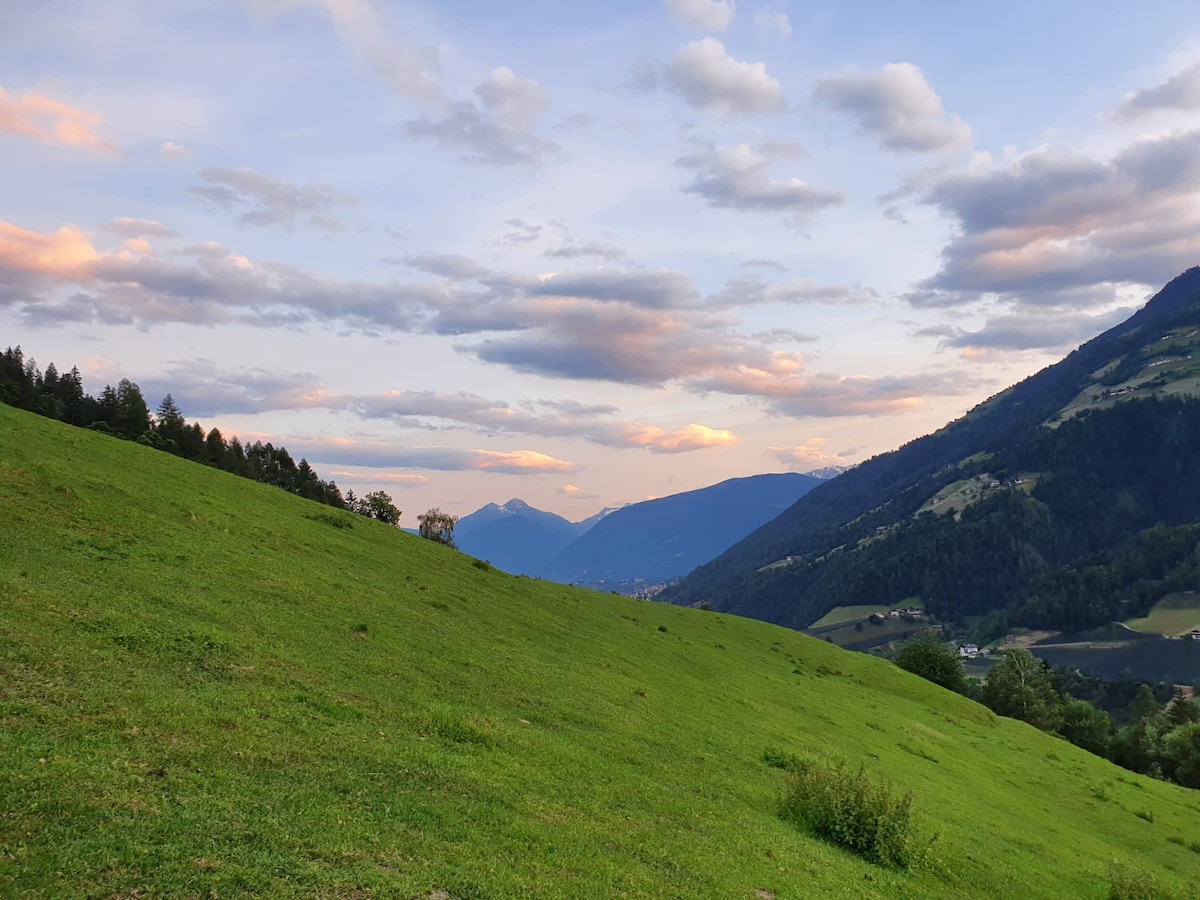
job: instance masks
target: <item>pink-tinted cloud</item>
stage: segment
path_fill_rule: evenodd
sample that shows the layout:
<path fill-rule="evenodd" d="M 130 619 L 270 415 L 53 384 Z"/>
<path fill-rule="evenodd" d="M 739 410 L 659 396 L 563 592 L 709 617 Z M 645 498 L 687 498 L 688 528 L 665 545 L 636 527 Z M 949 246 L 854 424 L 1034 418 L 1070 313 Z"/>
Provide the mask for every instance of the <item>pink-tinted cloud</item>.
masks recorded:
<path fill-rule="evenodd" d="M 115 150 L 115 144 L 100 134 L 101 116 L 34 92 L 13 95 L 0 86 L 0 132 L 7 132 L 50 144 L 100 151 Z"/>
<path fill-rule="evenodd" d="M 559 438 L 578 438 L 604 446 L 627 448 L 643 448 L 658 453 L 677 453 L 734 445 L 739 440 L 731 431 L 695 424 L 671 430 L 636 422 L 610 420 L 599 417 L 615 411 L 612 407 L 593 408 L 543 403 L 514 407 L 505 402 L 465 393 L 451 394 L 428 391 L 389 391 L 381 394 L 356 398 L 350 407 L 365 418 L 385 418 L 404 426 L 420 426 L 434 422 L 447 422 L 479 430 Z"/>
<path fill-rule="evenodd" d="M 692 450 L 734 446 L 739 442 L 739 438 L 730 431 L 722 429 L 713 429 L 699 424 L 690 424 L 685 427 L 669 432 L 657 427 L 644 427 L 629 434 L 627 439 L 633 446 L 646 447 L 654 452 L 665 453 L 674 453 Z"/>
<path fill-rule="evenodd" d="M 439 446 L 418 447 L 382 441 L 296 437 L 286 437 L 283 441 L 294 455 L 302 455 L 313 460 L 335 465 L 390 469 L 420 469 L 440 471 L 477 471 L 501 474 L 534 475 L 550 473 L 565 474 L 574 471 L 574 464 L 534 450 L 503 451 L 482 449 L 467 449 Z"/>
<path fill-rule="evenodd" d="M 423 475 L 407 473 L 385 473 L 371 472 L 365 473 L 346 471 L 330 471 L 327 476 L 337 481 L 354 483 L 361 482 L 373 484 L 381 483 L 404 489 L 414 489 L 428 486 L 431 482 L 429 478 Z"/>
<path fill-rule="evenodd" d="M 846 465 L 847 459 L 853 454 L 849 451 L 831 453 L 827 451 L 828 439 L 819 437 L 810 438 L 802 445 L 791 447 L 769 447 L 766 452 L 793 470 L 805 472 L 833 465 Z"/>
<path fill-rule="evenodd" d="M 763 339 L 738 333 L 737 306 L 751 303 L 854 302 L 870 292 L 798 282 L 774 286 L 756 282 L 735 298 L 719 295 L 702 300 L 690 279 L 676 272 L 630 271 L 571 272 L 544 278 L 498 273 L 469 288 L 440 278 L 433 282 L 349 282 L 281 263 L 253 261 L 211 242 L 160 257 L 144 242 L 117 252 L 99 252 L 76 227 L 45 235 L 0 223 L 0 297 L 30 325 L 56 325 L 73 321 L 148 327 L 163 322 L 211 325 L 234 321 L 267 327 L 332 324 L 358 331 L 424 333 L 462 336 L 458 349 L 481 360 L 545 377 L 651 386 L 674 384 L 696 393 L 718 392 L 759 398 L 776 414 L 792 416 L 878 415 L 919 409 L 927 395 L 958 395 L 971 388 L 960 379 L 934 373 L 881 378 L 812 372 L 801 354 L 775 349 Z M 454 401 L 474 409 L 464 421 L 486 428 L 547 436 L 578 436 L 612 446 L 643 446 L 659 452 L 679 452 L 726 441 L 720 430 L 649 433 L 644 423 L 598 422 L 581 431 L 568 411 L 557 411 L 567 424 L 556 423 L 555 414 L 479 407 L 480 397 Z M 404 408 L 417 398 L 406 394 L 398 407 L 364 401 L 364 414 L 381 417 L 443 415 L 448 399 L 437 398 L 438 411 Z"/>
<path fill-rule="evenodd" d="M 472 450 L 478 461 L 474 467 L 482 471 L 499 472 L 510 474 L 542 473 L 546 472 L 567 473 L 574 471 L 574 465 L 537 451 L 524 450 L 516 451 L 502 451 Z"/>
<path fill-rule="evenodd" d="M 0 267 L 22 273 L 48 276 L 75 282 L 91 280 L 94 264 L 100 259 L 100 255 L 81 231 L 74 226 L 66 226 L 51 234 L 40 234 L 0 221 Z"/>

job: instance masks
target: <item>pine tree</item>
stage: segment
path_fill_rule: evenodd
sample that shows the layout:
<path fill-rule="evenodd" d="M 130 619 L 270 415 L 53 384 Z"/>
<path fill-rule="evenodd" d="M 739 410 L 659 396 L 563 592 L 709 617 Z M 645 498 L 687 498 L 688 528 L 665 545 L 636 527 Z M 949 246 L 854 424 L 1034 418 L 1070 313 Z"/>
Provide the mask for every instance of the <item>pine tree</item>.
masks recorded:
<path fill-rule="evenodd" d="M 149 410 L 139 387 L 128 379 L 124 378 L 119 381 L 115 396 L 115 415 L 112 423 L 113 429 L 118 435 L 134 441 L 150 430 L 151 422 Z"/>
<path fill-rule="evenodd" d="M 176 450 L 170 451 L 178 453 L 182 443 L 186 420 L 174 400 L 172 395 L 168 392 L 160 403 L 155 419 L 154 430 L 163 440 L 174 442 Z"/>

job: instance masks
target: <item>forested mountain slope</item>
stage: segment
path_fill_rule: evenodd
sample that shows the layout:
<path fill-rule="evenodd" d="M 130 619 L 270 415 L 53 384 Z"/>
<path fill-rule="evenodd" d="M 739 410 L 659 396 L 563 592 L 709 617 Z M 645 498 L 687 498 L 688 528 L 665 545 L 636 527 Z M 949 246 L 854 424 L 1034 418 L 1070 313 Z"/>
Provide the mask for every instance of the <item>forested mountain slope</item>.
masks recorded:
<path fill-rule="evenodd" d="M 689 576 L 667 596 L 676 603 L 699 604 L 796 627 L 807 625 L 834 606 L 850 603 L 893 603 L 915 599 L 948 618 L 993 614 L 998 628 L 1007 622 L 1058 627 L 1088 627 L 1150 602 L 1155 590 L 1143 584 L 1140 593 L 1123 590 L 1132 582 L 1156 581 L 1162 589 L 1194 577 L 1194 534 L 1188 529 L 1170 531 L 1170 543 L 1178 552 L 1135 576 L 1127 562 L 1147 528 L 1180 529 L 1200 518 L 1200 405 L 1190 397 L 1200 393 L 1200 269 L 1191 269 L 1170 283 L 1133 317 L 1079 348 L 1060 363 L 999 394 L 941 430 L 867 462 L 813 491 L 776 519 Z M 1084 577 L 1102 589 L 1083 593 L 1078 586 Z"/>
<path fill-rule="evenodd" d="M 758 622 L 571 589 L 481 567 L 469 557 L 370 520 L 159 452 L 0 406 L 0 895 L 60 898 L 162 896 L 485 898 L 672 897 L 1050 898 L 1107 896 L 1113 864 L 1132 867 L 1185 897 L 1200 877 L 1195 830 L 1200 794 L 1138 776 L 878 660 Z M 926 856 L 908 871 L 875 865 L 819 840 L 778 815 L 785 773 L 764 763 L 794 756 L 843 764 L 913 792 L 912 813 Z"/>

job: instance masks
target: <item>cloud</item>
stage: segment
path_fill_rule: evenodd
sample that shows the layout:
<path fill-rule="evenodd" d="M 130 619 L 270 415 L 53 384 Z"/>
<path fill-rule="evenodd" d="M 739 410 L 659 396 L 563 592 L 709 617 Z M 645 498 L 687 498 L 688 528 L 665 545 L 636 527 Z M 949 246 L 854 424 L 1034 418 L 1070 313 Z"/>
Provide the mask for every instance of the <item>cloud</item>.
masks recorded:
<path fill-rule="evenodd" d="M 235 320 L 258 326 L 300 325 L 310 321 L 339 322 L 354 329 L 420 330 L 431 308 L 444 301 L 448 288 L 438 285 L 351 282 L 334 279 L 281 263 L 256 264 L 216 243 L 191 246 L 168 258 L 125 250 L 100 254 L 77 227 L 69 226 L 50 234 L 33 233 L 0 221 L 0 286 L 19 280 L 25 292 L 19 309 L 25 322 L 32 326 L 81 321 L 147 327 L 164 322 L 211 325 Z M 84 289 L 66 294 L 73 286 Z"/>
<path fill-rule="evenodd" d="M 336 208 L 358 204 L 357 198 L 328 186 L 310 184 L 302 186 L 272 178 L 248 168 L 230 169 L 211 168 L 200 171 L 200 177 L 210 185 L 190 188 L 188 192 L 223 208 L 242 210 L 236 219 L 243 224 L 261 226 L 293 226 L 303 219 L 309 226 L 333 232 L 344 230 L 345 226 L 329 214 Z"/>
<path fill-rule="evenodd" d="M 769 137 L 762 137 L 758 142 L 758 147 L 763 156 L 772 160 L 786 159 L 797 160 L 803 160 L 809 158 L 810 153 L 800 144 L 791 140 Z"/>
<path fill-rule="evenodd" d="M 878 292 L 865 285 L 827 285 L 805 279 L 771 283 L 752 275 L 731 278 L 720 291 L 708 298 L 709 306 L 734 307 L 779 303 L 791 305 L 823 304 L 828 305 L 862 305 L 878 301 Z"/>
<path fill-rule="evenodd" d="M 749 211 L 762 211 L 788 214 L 794 222 L 802 223 L 824 208 L 842 204 L 845 200 L 845 193 L 817 188 L 798 178 L 772 179 L 765 159 L 744 144 L 731 147 L 711 147 L 701 152 L 679 159 L 676 165 L 696 171 L 694 178 L 683 188 L 684 192 L 699 197 L 711 206 Z"/>
<path fill-rule="evenodd" d="M 601 270 L 564 273 L 549 277 L 492 275 L 470 290 L 451 283 L 359 282 L 337 280 L 281 263 L 256 263 L 216 243 L 194 245 L 164 259 L 151 253 L 98 253 L 78 229 L 68 227 L 44 236 L 0 222 L 0 294 L 27 326 L 59 326 L 67 322 L 91 322 L 148 328 L 163 322 L 209 325 L 232 321 L 273 328 L 319 323 L 371 334 L 383 332 L 453 334 L 463 337 L 457 349 L 480 360 L 539 376 L 651 386 L 673 384 L 695 393 L 719 392 L 758 398 L 772 412 L 783 415 L 872 415 L 918 408 L 926 394 L 959 394 L 971 385 L 951 377 L 920 376 L 880 379 L 812 373 L 799 354 L 778 351 L 738 332 L 730 307 L 700 300 L 691 279 L 678 273 Z M 705 432 L 686 428 L 680 433 L 638 423 L 600 422 L 563 431 L 592 441 L 670 451 L 694 446 Z M 540 412 L 530 432 L 540 434 L 552 427 L 552 417 Z M 793 285 L 780 300 L 800 303 L 801 292 Z M 505 413 L 504 425 L 520 420 Z"/>
<path fill-rule="evenodd" d="M 407 256 L 402 260 L 396 261 L 419 271 L 443 277 L 453 281 L 468 281 L 478 279 L 490 274 L 489 269 L 465 256 L 454 254 L 425 253 Z"/>
<path fill-rule="evenodd" d="M 1106 162 L 1061 148 L 1041 147 L 1005 162 L 941 174 L 915 193 L 918 201 L 935 207 L 956 224 L 955 234 L 942 250 L 940 271 L 917 284 L 907 299 L 917 307 L 953 306 L 995 296 L 1025 308 L 1067 305 L 1076 309 L 1111 305 L 1124 299 L 1119 294 L 1133 286 L 1157 287 L 1200 260 L 1200 129 L 1135 140 Z"/>
<path fill-rule="evenodd" d="M 294 455 L 302 454 L 315 462 L 371 468 L 418 469 L 441 471 L 476 471 L 513 475 L 562 474 L 574 471 L 573 464 L 533 450 L 504 451 L 442 447 L 414 447 L 379 441 L 365 441 L 346 439 L 326 439 L 288 436 L 285 444 Z"/>
<path fill-rule="evenodd" d="M 751 337 L 755 340 L 767 344 L 792 343 L 807 343 L 819 340 L 818 336 L 793 329 L 785 328 L 775 328 L 755 333 Z"/>
<path fill-rule="evenodd" d="M 405 123 L 404 130 L 409 137 L 429 140 L 461 150 L 463 161 L 500 167 L 519 166 L 538 168 L 563 159 L 564 153 L 558 144 L 533 132 L 533 122 L 549 103 L 544 90 L 536 81 L 519 77 L 508 68 L 497 68 L 474 89 L 479 104 L 469 101 L 447 102 L 439 112 Z"/>
<path fill-rule="evenodd" d="M 350 408 L 365 419 L 385 419 L 404 427 L 432 427 L 433 423 L 442 422 L 481 431 L 485 433 L 580 439 L 603 446 L 622 448 L 641 448 L 657 453 L 678 453 L 736 444 L 738 440 L 730 431 L 694 424 L 671 430 L 636 422 L 616 421 L 597 418 L 616 410 L 609 406 L 587 407 L 569 401 L 528 405 L 523 408 L 514 408 L 507 403 L 467 393 L 449 394 L 430 391 L 392 391 L 353 400 Z M 537 410 L 538 406 L 551 408 L 551 412 Z"/>
<path fill-rule="evenodd" d="M 539 239 L 543 230 L 541 225 L 529 223 L 517 218 L 507 220 L 504 224 L 511 230 L 500 237 L 495 241 L 499 244 L 514 246 L 531 243 Z"/>
<path fill-rule="evenodd" d="M 1159 84 L 1126 94 L 1119 105 L 1107 111 L 1108 116 L 1115 121 L 1130 122 L 1145 118 L 1162 111 L 1200 111 L 1200 63 L 1196 63 Z"/>
<path fill-rule="evenodd" d="M 614 262 L 624 259 L 626 255 L 624 250 L 612 244 L 595 241 L 586 241 L 579 244 L 566 244 L 557 248 L 549 249 L 543 252 L 542 256 L 548 258 L 566 259 L 571 260 L 586 257 L 595 257 Z"/>
<path fill-rule="evenodd" d="M 174 238 L 179 237 L 177 232 L 156 221 L 124 217 L 120 217 L 103 226 L 105 229 L 132 239 L 148 237 Z"/>
<path fill-rule="evenodd" d="M 683 308 L 693 304 L 698 297 L 692 280 L 683 274 L 669 271 L 625 271 L 606 269 L 545 275 L 535 279 L 509 279 L 506 284 L 518 287 L 526 294 L 536 297 L 570 298 L 608 302 L 621 302 L 649 308 Z"/>
<path fill-rule="evenodd" d="M 310 373 L 281 372 L 257 367 L 222 370 L 207 358 L 172 362 L 161 376 L 144 377 L 139 380 L 148 397 L 160 397 L 170 393 L 178 406 L 188 418 L 240 414 L 259 414 L 272 411 L 310 409 L 341 409 L 347 407 L 351 397 L 327 392 L 316 376 Z"/>
<path fill-rule="evenodd" d="M 783 273 L 790 271 L 788 267 L 777 260 L 765 259 L 750 259 L 740 263 L 741 267 L 748 268 L 755 268 Z"/>
<path fill-rule="evenodd" d="M 101 116 L 69 105 L 41 94 L 30 92 L 18 95 L 9 93 L 0 86 L 0 132 L 6 132 L 33 139 L 44 143 L 97 151 L 110 151 L 115 149 L 115 143 L 100 135 Z"/>
<path fill-rule="evenodd" d="M 428 486 L 431 482 L 429 478 L 422 475 L 407 473 L 383 473 L 373 472 L 367 473 L 344 471 L 332 471 L 327 473 L 329 478 L 342 482 L 377 484 L 386 484 L 403 489 L 414 489 Z"/>
<path fill-rule="evenodd" d="M 166 141 L 160 145 L 159 156 L 161 160 L 186 160 L 192 158 L 192 151 L 187 147 L 173 141 Z"/>
<path fill-rule="evenodd" d="M 919 68 L 909 63 L 893 63 L 875 72 L 850 71 L 820 79 L 813 95 L 813 101 L 854 118 L 863 132 L 878 138 L 886 149 L 893 151 L 926 152 L 961 149 L 971 146 L 971 129 L 956 115 L 947 115 L 939 97 L 925 79 Z"/>
<path fill-rule="evenodd" d="M 431 48 L 417 49 L 400 46 L 386 38 L 387 29 L 369 0 L 251 0 L 259 10 L 270 13 L 297 8 L 320 8 L 328 13 L 342 42 L 373 67 L 377 76 L 403 96 L 418 102 L 437 102 L 444 97 L 438 82 L 439 64 L 437 51 Z"/>
<path fill-rule="evenodd" d="M 528 129 L 536 118 L 545 110 L 548 104 L 548 97 L 544 89 L 534 80 L 521 78 L 507 67 L 494 68 L 489 76 L 474 89 L 483 107 L 513 128 Z"/>
<path fill-rule="evenodd" d="M 26 274 L 41 275 L 71 280 L 87 276 L 93 264 L 101 258 L 81 230 L 73 226 L 64 227 L 51 234 L 41 234 L 21 229 L 6 222 L 0 222 L 0 268 Z"/>
<path fill-rule="evenodd" d="M 940 347 L 967 350 L 997 350 L 1012 351 L 1065 349 L 1082 343 L 1125 320 L 1135 311 L 1134 307 L 1123 306 L 1097 315 L 1083 315 L 1073 310 L 1024 311 L 989 317 L 981 329 L 974 332 L 951 326 L 934 327 L 917 332 L 919 336 L 941 337 Z"/>
<path fill-rule="evenodd" d="M 599 495 L 583 492 L 578 486 L 568 483 L 558 489 L 559 494 L 571 500 L 594 500 L 599 498 Z"/>
<path fill-rule="evenodd" d="M 784 38 L 790 37 L 792 33 L 792 26 L 786 13 L 774 13 L 767 11 L 757 11 L 754 16 L 754 25 L 761 29 L 774 32 Z"/>
<path fill-rule="evenodd" d="M 665 0 L 665 5 L 670 15 L 677 20 L 692 27 L 712 31 L 722 31 L 733 22 L 736 12 L 735 0 Z"/>
<path fill-rule="evenodd" d="M 658 453 L 674 453 L 709 448 L 734 446 L 740 441 L 732 432 L 722 429 L 714 429 L 701 425 L 691 424 L 671 433 L 658 428 L 644 428 L 629 435 L 627 439 L 635 446 L 644 447 Z"/>
<path fill-rule="evenodd" d="M 803 445 L 792 447 L 769 447 L 766 452 L 791 469 L 797 471 L 805 472 L 832 465 L 844 465 L 847 459 L 854 454 L 853 450 L 841 451 L 833 454 L 826 452 L 825 448 L 829 442 L 827 438 L 815 437 L 808 439 Z"/>
<path fill-rule="evenodd" d="M 775 353 L 775 365 L 765 368 L 744 367 L 737 370 L 721 372 L 695 383 L 694 387 L 763 398 L 767 410 L 773 414 L 798 418 L 815 417 L 876 416 L 910 413 L 921 409 L 929 396 L 954 396 L 968 393 L 985 383 L 977 379 L 965 378 L 959 373 L 929 373 L 917 375 L 880 377 L 844 376 L 828 373 L 810 373 L 797 364 L 794 354 Z"/>
<path fill-rule="evenodd" d="M 781 110 L 784 106 L 781 85 L 768 74 L 764 64 L 741 62 L 728 55 L 723 44 L 713 37 L 684 44 L 675 54 L 665 70 L 665 82 L 668 88 L 677 93 L 696 110 L 721 114 L 759 114 Z"/>

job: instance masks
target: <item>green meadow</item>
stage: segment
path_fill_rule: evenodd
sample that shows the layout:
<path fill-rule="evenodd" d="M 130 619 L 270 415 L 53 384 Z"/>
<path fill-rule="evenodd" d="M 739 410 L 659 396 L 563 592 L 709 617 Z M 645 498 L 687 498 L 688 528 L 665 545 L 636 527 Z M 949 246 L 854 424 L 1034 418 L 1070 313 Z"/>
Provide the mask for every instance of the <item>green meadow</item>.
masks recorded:
<path fill-rule="evenodd" d="M 1127 620 L 1125 624 L 1133 630 L 1144 633 L 1169 636 L 1181 634 L 1200 628 L 1200 595 L 1192 592 L 1171 595 L 1158 602 L 1146 617 Z"/>
<path fill-rule="evenodd" d="M 151 450 L 0 406 L 0 895 L 28 897 L 760 898 L 1105 898 L 1114 866 L 1185 898 L 1200 885 L 1200 793 L 1140 777 L 871 658 L 781 628 L 703 611 L 653 604 L 510 576 L 399 530 Z M 877 866 L 811 836 L 778 814 L 787 774 L 763 762 L 766 751 L 860 766 L 913 795 L 913 817 L 925 851 L 908 871 Z"/>
<path fill-rule="evenodd" d="M 815 630 L 848 624 L 852 625 L 865 620 L 875 614 L 886 616 L 890 609 L 888 606 L 869 605 L 865 606 L 850 606 L 836 607 L 819 620 L 810 625 L 810 630 Z"/>

